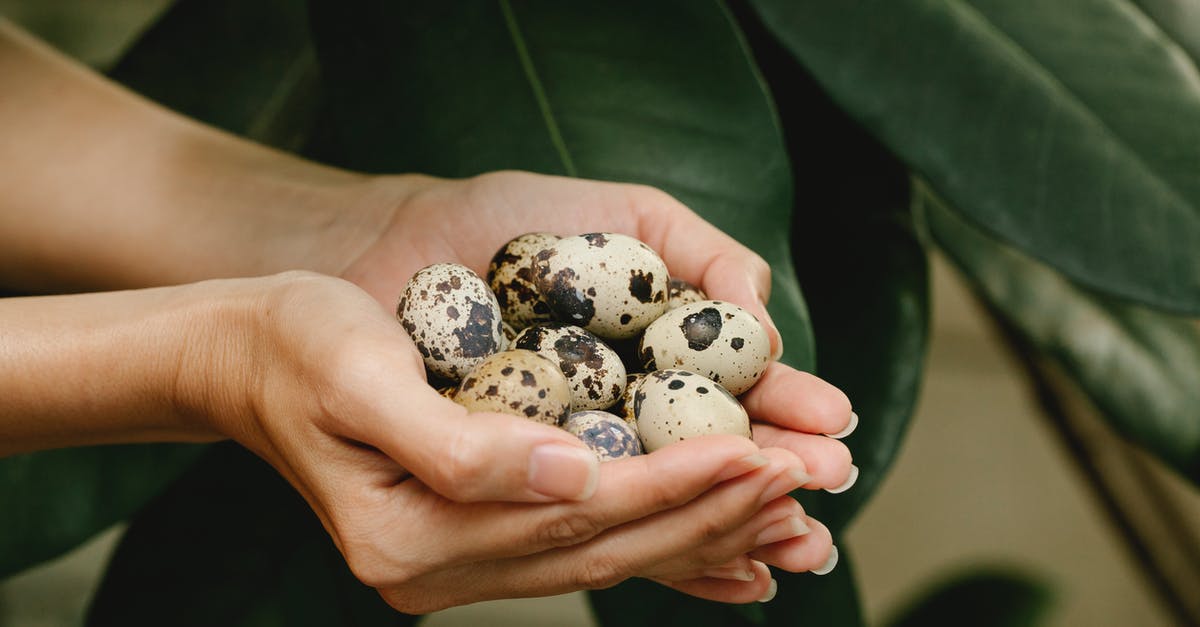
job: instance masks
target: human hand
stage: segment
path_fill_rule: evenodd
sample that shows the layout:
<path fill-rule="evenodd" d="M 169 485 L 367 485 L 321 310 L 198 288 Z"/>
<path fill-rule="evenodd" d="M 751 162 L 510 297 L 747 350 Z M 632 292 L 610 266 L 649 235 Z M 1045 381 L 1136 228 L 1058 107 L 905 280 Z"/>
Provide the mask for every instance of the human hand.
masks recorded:
<path fill-rule="evenodd" d="M 187 287 L 201 312 L 187 326 L 192 334 L 180 362 L 175 404 L 264 457 L 306 498 L 359 578 L 373 586 L 397 609 L 418 613 L 491 598 L 540 595 L 611 585 L 631 576 L 653 577 L 692 594 L 729 602 L 747 602 L 764 597 L 771 582 L 764 565 L 744 556 L 777 537 L 795 537 L 798 522 L 813 528 L 786 550 L 789 568 L 812 569 L 824 563 L 831 544 L 827 530 L 807 517 L 788 493 L 809 480 L 802 462 L 788 449 L 764 448 L 736 436 L 710 436 L 682 442 L 645 456 L 601 464 L 571 436 L 558 429 L 513 416 L 468 412 L 434 392 L 423 380 L 423 365 L 403 328 L 369 296 L 347 282 L 311 274 L 293 273 L 268 278 L 209 282 Z M 555 472 L 572 476 L 550 487 L 564 494 L 546 495 L 536 488 L 536 450 L 548 446 L 561 451 L 543 458 L 548 464 L 579 451 L 586 463 Z M 590 497 L 573 501 L 552 496 Z"/>

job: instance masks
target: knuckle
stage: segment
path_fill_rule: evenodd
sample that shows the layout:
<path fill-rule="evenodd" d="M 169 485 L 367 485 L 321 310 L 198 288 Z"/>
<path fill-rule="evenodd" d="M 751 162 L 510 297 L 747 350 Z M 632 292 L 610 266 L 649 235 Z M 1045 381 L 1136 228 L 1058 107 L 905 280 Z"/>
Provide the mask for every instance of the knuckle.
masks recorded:
<path fill-rule="evenodd" d="M 604 556 L 586 560 L 578 572 L 577 584 L 584 589 L 603 589 L 612 587 L 628 578 L 621 563 L 611 556 Z"/>
<path fill-rule="evenodd" d="M 452 437 L 442 468 L 444 485 L 438 491 L 451 500 L 462 502 L 469 502 L 477 500 L 484 482 L 489 474 L 489 469 L 486 459 L 486 449 L 481 445 L 480 440 L 465 430 L 460 430 Z"/>
<path fill-rule="evenodd" d="M 559 547 L 569 546 L 583 542 L 595 536 L 602 530 L 600 524 L 587 514 L 576 512 L 553 518 L 543 524 L 537 535 L 544 545 Z"/>

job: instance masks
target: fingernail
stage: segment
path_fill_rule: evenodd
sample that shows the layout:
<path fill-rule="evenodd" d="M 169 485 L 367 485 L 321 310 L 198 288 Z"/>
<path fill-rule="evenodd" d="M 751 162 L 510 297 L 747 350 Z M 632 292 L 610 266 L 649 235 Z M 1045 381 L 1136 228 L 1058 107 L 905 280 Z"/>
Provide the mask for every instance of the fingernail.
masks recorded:
<path fill-rule="evenodd" d="M 855 465 L 850 465 L 850 474 L 846 481 L 841 485 L 834 488 L 826 488 L 825 491 L 832 494 L 839 494 L 851 488 L 856 482 L 859 476 L 859 468 Z"/>
<path fill-rule="evenodd" d="M 755 540 L 755 546 L 762 546 L 790 539 L 809 533 L 810 529 L 800 516 L 793 515 L 783 520 L 775 522 L 759 533 Z"/>
<path fill-rule="evenodd" d="M 778 585 L 776 580 L 772 577 L 767 591 L 764 596 L 757 600 L 762 603 L 767 603 L 774 599 L 778 591 Z"/>
<path fill-rule="evenodd" d="M 820 575 L 825 575 L 832 571 L 837 566 L 839 554 L 836 544 L 831 548 L 831 553 L 825 564 L 820 567 L 811 571 L 813 574 Z"/>
<path fill-rule="evenodd" d="M 755 580 L 755 575 L 751 570 L 740 567 L 717 567 L 704 570 L 702 574 L 707 577 L 748 582 Z"/>
<path fill-rule="evenodd" d="M 718 482 L 728 480 L 767 465 L 769 461 L 763 454 L 753 454 L 734 461 L 726 466 L 717 478 Z"/>
<path fill-rule="evenodd" d="M 764 325 L 772 332 L 775 337 L 779 338 L 779 341 L 771 356 L 771 361 L 778 361 L 782 356 L 784 348 L 781 334 L 779 333 L 778 329 L 766 308 L 764 303 Z"/>
<path fill-rule="evenodd" d="M 760 505 L 769 502 L 786 494 L 806 484 L 811 481 L 811 477 L 804 469 L 796 467 L 792 467 L 775 478 L 764 490 L 760 498 Z"/>
<path fill-rule="evenodd" d="M 849 424 L 842 430 L 833 434 L 827 434 L 829 438 L 842 439 L 848 436 L 855 431 L 859 423 L 859 418 L 855 412 L 851 412 Z"/>
<path fill-rule="evenodd" d="M 548 497 L 581 501 L 590 498 L 595 492 L 599 478 L 599 459 L 588 450 L 561 444 L 543 444 L 534 448 L 530 456 L 528 474 L 528 486 L 533 490 Z"/>

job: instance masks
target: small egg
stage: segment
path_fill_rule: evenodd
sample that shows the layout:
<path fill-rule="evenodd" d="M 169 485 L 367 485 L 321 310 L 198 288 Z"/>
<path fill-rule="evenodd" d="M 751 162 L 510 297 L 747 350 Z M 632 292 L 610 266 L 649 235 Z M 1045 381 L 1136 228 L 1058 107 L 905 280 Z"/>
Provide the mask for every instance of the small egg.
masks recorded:
<path fill-rule="evenodd" d="M 579 327 L 558 323 L 534 325 L 523 330 L 513 343 L 514 348 L 535 351 L 556 363 L 571 385 L 572 411 L 578 411 L 608 408 L 618 401 L 624 389 L 626 374 L 625 367 L 617 353 L 596 336 Z"/>
<path fill-rule="evenodd" d="M 608 410 L 613 413 L 622 417 L 627 423 L 636 424 L 636 417 L 633 412 L 634 404 L 634 399 L 638 388 L 647 375 L 644 373 L 633 373 L 626 376 L 625 390 L 616 404 Z"/>
<path fill-rule="evenodd" d="M 722 433 L 751 437 L 749 418 L 742 404 L 719 384 L 690 371 L 670 369 L 650 373 L 637 389 L 634 402 L 637 430 L 646 452 L 651 452 L 675 442 L 697 436 Z"/>
<path fill-rule="evenodd" d="M 570 406 L 570 390 L 566 379 L 552 361 L 531 351 L 511 350 L 492 355 L 477 365 L 462 381 L 452 399 L 471 411 L 484 411 L 504 413 L 524 417 L 550 425 L 559 425 L 568 417 Z"/>
<path fill-rule="evenodd" d="M 498 303 L 484 281 L 468 268 L 457 264 L 444 263 L 429 266 L 417 272 L 409 281 L 397 307 L 397 317 L 414 342 L 428 369 L 438 375 L 456 381 L 486 357 L 500 351 L 503 344 L 503 334 Z"/>
<path fill-rule="evenodd" d="M 701 301 L 708 300 L 707 295 L 698 287 L 681 279 L 674 279 L 669 280 L 668 289 L 668 310 L 677 308 L 683 305 Z"/>
<path fill-rule="evenodd" d="M 436 391 L 442 396 L 447 399 L 454 400 L 454 396 L 457 388 L 457 386 L 442 386 L 436 388 Z"/>
<path fill-rule="evenodd" d="M 647 328 L 641 340 L 639 353 L 647 370 L 662 368 L 680 368 L 698 373 L 719 383 L 735 395 L 741 394 L 752 387 L 764 373 L 770 361 L 770 344 L 766 330 L 752 314 L 738 306 L 723 301 L 707 300 L 681 306 L 666 313 Z"/>
<path fill-rule="evenodd" d="M 509 241 L 492 257 L 487 274 L 487 283 L 496 296 L 504 320 L 517 331 L 537 322 L 548 322 L 554 319 L 549 306 L 537 291 L 533 277 L 533 267 L 534 257 L 537 253 L 560 239 L 557 235 L 546 233 L 527 233 Z"/>
<path fill-rule="evenodd" d="M 642 447 L 634 426 L 611 413 L 593 410 L 572 413 L 562 427 L 580 439 L 603 461 L 635 456 L 642 454 Z"/>
<path fill-rule="evenodd" d="M 666 310 L 668 273 L 665 264 L 650 247 L 630 236 L 612 233 L 592 233 L 583 235 L 563 238 L 536 254 L 534 265 L 535 284 L 559 321 L 580 326 L 604 339 L 620 339 L 634 337 Z"/>

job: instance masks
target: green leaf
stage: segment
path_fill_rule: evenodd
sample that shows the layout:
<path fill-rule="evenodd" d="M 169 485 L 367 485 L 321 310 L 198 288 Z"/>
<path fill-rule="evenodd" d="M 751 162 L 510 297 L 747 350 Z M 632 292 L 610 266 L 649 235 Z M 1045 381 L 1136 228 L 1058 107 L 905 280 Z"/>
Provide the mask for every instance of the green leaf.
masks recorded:
<path fill-rule="evenodd" d="M 1025 627 L 1047 623 L 1047 612 L 1053 604 L 1053 596 L 1046 584 L 1026 576 L 1005 571 L 986 570 L 961 575 L 938 584 L 919 598 L 913 601 L 888 623 L 889 627 L 924 627 L 932 625 L 970 625 L 980 627 Z"/>
<path fill-rule="evenodd" d="M 175 475 L 198 457 L 204 447 L 189 445 L 129 445 L 57 450 L 0 458 L 0 510 L 3 514 L 3 531 L 0 535 L 0 579 L 64 553 L 101 531 L 127 518 L 147 500 L 166 486 Z"/>
<path fill-rule="evenodd" d="M 852 0 L 752 0 L 765 21 L 838 101 L 970 220 L 1077 281 L 1099 290 L 1179 312 L 1200 313 L 1200 164 L 1200 73 L 1169 37 L 1126 0 Z"/>
<path fill-rule="evenodd" d="M 786 231 L 792 194 L 787 159 L 771 105 L 727 13 L 717 2 L 576 2 L 481 0 L 449 4 L 314 0 L 312 15 L 320 60 L 331 101 L 312 151 L 319 158 L 352 168 L 380 172 L 422 172 L 455 177 L 508 168 L 650 184 L 670 192 L 712 222 L 764 256 L 772 264 L 774 281 L 771 311 L 788 344 L 788 361 L 802 368 L 812 368 L 812 341 L 805 307 L 793 274 Z"/>
<path fill-rule="evenodd" d="M 258 0 L 250 3 L 236 0 L 184 0 L 176 3 L 127 53 L 109 74 L 113 79 L 170 108 L 236 134 L 284 148 L 297 148 L 305 141 L 318 107 L 318 70 L 308 31 L 305 0 Z"/>
<path fill-rule="evenodd" d="M 1193 321 L 1097 294 L 1068 281 L 1053 270 L 1000 243 L 971 226 L 924 187 L 919 187 L 914 201 L 925 216 L 931 234 L 960 269 L 970 278 L 979 294 L 1038 349 L 1061 364 L 1120 433 L 1154 453 L 1185 476 L 1200 482 L 1200 363 L 1200 327 Z"/>
<path fill-rule="evenodd" d="M 807 491 L 798 492 L 807 512 L 829 526 L 836 537 L 873 494 L 897 454 L 918 397 L 928 334 L 929 303 L 927 259 L 911 225 L 908 169 L 844 113 L 824 93 L 810 74 L 772 37 L 757 15 L 742 1 L 732 3 L 779 109 L 792 162 L 796 191 L 792 236 L 794 262 L 810 306 L 817 347 L 817 373 L 847 393 L 862 421 L 856 432 L 845 440 L 861 473 L 853 489 L 838 495 Z"/>
<path fill-rule="evenodd" d="M 213 446 L 201 460 L 137 516 L 120 543 L 89 611 L 88 625 L 176 625 L 181 627 L 220 625 L 258 627 L 269 625 L 404 625 L 416 620 L 392 611 L 374 591 L 357 582 L 305 501 L 266 463 L 232 443 Z"/>
<path fill-rule="evenodd" d="M 1193 0 L 1133 0 L 1145 14 L 1189 56 L 1193 65 L 1200 63 L 1200 4 Z M 1186 64 L 1188 60 L 1181 58 L 1181 62 Z"/>

